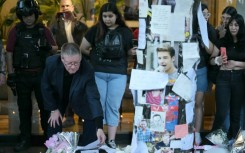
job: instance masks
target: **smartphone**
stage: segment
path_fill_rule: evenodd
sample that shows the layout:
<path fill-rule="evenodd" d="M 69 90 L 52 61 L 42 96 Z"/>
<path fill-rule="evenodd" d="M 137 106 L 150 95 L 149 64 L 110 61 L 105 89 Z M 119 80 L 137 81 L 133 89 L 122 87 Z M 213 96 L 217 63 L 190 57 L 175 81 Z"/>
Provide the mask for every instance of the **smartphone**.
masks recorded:
<path fill-rule="evenodd" d="M 225 47 L 221 47 L 220 49 L 222 58 L 223 56 L 227 56 L 226 52 L 226 48 Z"/>
<path fill-rule="evenodd" d="M 56 14 L 56 18 L 63 18 L 69 20 L 72 18 L 72 13 L 69 11 L 65 12 L 59 12 Z"/>

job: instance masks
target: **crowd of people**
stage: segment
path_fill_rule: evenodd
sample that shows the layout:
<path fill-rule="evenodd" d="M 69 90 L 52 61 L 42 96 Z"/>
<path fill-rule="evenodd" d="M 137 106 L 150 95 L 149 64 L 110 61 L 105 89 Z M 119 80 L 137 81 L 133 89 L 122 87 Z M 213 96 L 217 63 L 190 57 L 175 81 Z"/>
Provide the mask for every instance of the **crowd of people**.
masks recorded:
<path fill-rule="evenodd" d="M 238 133 L 240 128 L 243 129 L 243 122 L 244 116 L 243 112 L 244 102 L 244 71 L 245 67 L 244 63 L 245 43 L 244 45 L 245 37 L 245 31 L 244 18 L 239 14 L 235 8 L 231 6 L 227 6 L 222 12 L 221 23 L 216 29 L 208 23 L 207 23 L 209 38 L 209 46 L 207 47 L 203 45 L 202 40 L 199 39 L 200 53 L 201 62 L 199 64 L 203 64 L 203 67 L 208 68 L 202 74 L 198 73 L 199 69 L 197 71 L 197 88 L 195 112 L 195 144 L 200 145 L 202 141 L 200 134 L 201 127 L 203 115 L 203 108 L 204 94 L 207 90 L 210 83 L 215 85 L 215 96 L 216 108 L 215 117 L 212 128 L 212 132 L 218 129 L 222 129 L 227 132 L 227 136 L 231 144 L 236 137 Z M 206 4 L 202 4 L 203 15 L 207 21 L 211 15 Z M 199 90 L 199 86 L 203 88 L 205 84 L 205 90 Z M 202 75 L 203 77 L 199 82 Z M 204 59 L 202 63 L 202 58 Z M 204 81 L 204 76 L 206 81 Z"/>
<path fill-rule="evenodd" d="M 59 10 L 48 28 L 37 20 L 42 13 L 36 0 L 18 0 L 16 7 L 16 14 L 20 21 L 10 30 L 6 46 L 6 54 L 1 40 L 0 43 L 0 86 L 6 83 L 17 97 L 20 125 L 20 136 L 19 143 L 13 148 L 17 152 L 28 149 L 31 145 L 31 125 L 32 107 L 31 96 L 34 91 L 40 111 L 41 126 L 47 139 L 56 133 L 61 132 L 63 127 L 74 125 L 74 112 L 79 116 L 79 123 L 83 118 L 83 136 L 80 140 L 79 145 L 85 145 L 99 139 L 101 144 L 105 143 L 112 148 L 116 148 L 116 136 L 120 115 L 119 110 L 126 87 L 127 79 L 128 56 L 136 56 L 136 49 L 133 45 L 133 34 L 130 28 L 126 25 L 122 14 L 114 3 L 105 3 L 100 10 L 97 23 L 90 28 L 86 26 L 85 22 L 80 20 L 74 12 L 74 5 L 71 0 L 61 0 Z M 222 128 L 227 131 L 229 140 L 234 140 L 240 128 L 244 128 L 242 122 L 245 117 L 243 111 L 245 95 L 244 77 L 245 61 L 245 27 L 243 18 L 234 7 L 228 6 L 223 10 L 221 23 L 216 29 L 208 23 L 209 47 L 205 46 L 197 35 L 200 51 L 200 62 L 197 68 L 197 86 L 195 112 L 195 144 L 200 145 L 202 141 L 200 134 L 202 125 L 204 96 L 209 89 L 210 81 L 209 75 L 211 66 L 217 66 L 215 78 L 215 86 L 216 112 L 212 130 Z M 155 71 L 167 73 L 172 81 L 177 79 L 177 69 L 174 65 L 175 53 L 174 48 L 158 48 L 157 53 L 159 66 Z M 208 22 L 211 15 L 206 4 L 202 4 L 203 15 Z M 143 119 L 139 132 L 143 131 L 147 123 Z M 108 129 L 107 139 L 103 130 L 105 124 Z M 107 39 L 115 39 L 115 43 L 108 43 Z M 225 48 L 224 52 L 220 52 L 220 48 Z M 172 85 L 170 80 L 167 86 Z"/>
<path fill-rule="evenodd" d="M 19 143 L 14 147 L 14 151 L 18 152 L 28 149 L 31 145 L 31 121 L 32 112 L 31 93 L 34 92 L 37 100 L 40 111 L 41 124 L 46 140 L 54 134 L 61 132 L 63 127 L 74 125 L 74 112 L 79 116 L 79 120 L 83 118 L 83 137 L 79 139 L 79 145 L 86 145 L 98 139 L 101 144 L 105 143 L 106 137 L 103 131 L 103 124 L 108 125 L 108 137 L 106 142 L 109 147 L 116 148 L 115 138 L 119 119 L 119 109 L 126 86 L 127 76 L 127 57 L 136 53 L 132 40 L 133 35 L 131 31 L 126 25 L 122 15 L 114 3 L 108 3 L 104 4 L 100 11 L 98 23 L 88 30 L 85 22 L 80 20 L 74 12 L 74 5 L 71 0 L 60 0 L 60 10 L 59 10 L 48 28 L 38 21 L 38 18 L 42 13 L 36 0 L 18 0 L 16 7 L 16 14 L 20 21 L 10 30 L 6 47 L 6 55 L 1 41 L 1 58 L 0 85 L 6 83 L 17 97 L 20 123 L 19 127 L 20 131 Z M 116 32 L 120 41 L 120 49 L 116 46 L 111 46 L 103 50 L 112 49 L 118 51 L 118 56 L 113 57 L 106 53 L 98 56 L 96 52 L 106 46 L 103 39 L 112 32 Z M 97 61 L 99 57 L 102 61 Z M 5 69 L 7 66 L 7 73 Z"/>

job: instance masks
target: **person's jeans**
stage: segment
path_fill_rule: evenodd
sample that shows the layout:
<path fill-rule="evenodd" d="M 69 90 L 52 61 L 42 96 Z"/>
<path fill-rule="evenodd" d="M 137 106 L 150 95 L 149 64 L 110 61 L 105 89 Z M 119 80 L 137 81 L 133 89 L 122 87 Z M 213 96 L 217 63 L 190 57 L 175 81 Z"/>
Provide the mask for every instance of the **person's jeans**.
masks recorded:
<path fill-rule="evenodd" d="M 245 100 L 245 92 L 243 75 L 244 71 L 242 70 L 225 70 L 227 71 L 221 70 L 218 75 L 217 78 L 216 89 L 215 93 L 216 97 L 216 112 L 212 130 L 216 130 L 223 127 L 227 114 L 230 110 L 230 126 L 228 132 L 228 138 L 230 139 L 235 138 L 239 130 L 240 126 L 240 115 L 241 107 L 244 105 L 242 104 Z"/>
<path fill-rule="evenodd" d="M 225 132 L 228 132 L 230 125 L 230 114 L 228 111 L 227 114 L 223 127 L 223 128 Z M 241 107 L 240 120 L 240 125 L 241 129 L 244 129 L 244 116 L 245 118 L 244 114 L 245 116 L 244 111 L 244 106 Z"/>
<path fill-rule="evenodd" d="M 127 75 L 119 74 L 105 73 L 99 72 L 95 72 L 95 78 L 96 82 L 100 95 L 100 99 L 102 106 L 104 114 L 104 124 L 106 124 L 112 126 L 118 126 L 119 118 L 119 109 L 121 105 L 121 103 L 126 87 Z"/>

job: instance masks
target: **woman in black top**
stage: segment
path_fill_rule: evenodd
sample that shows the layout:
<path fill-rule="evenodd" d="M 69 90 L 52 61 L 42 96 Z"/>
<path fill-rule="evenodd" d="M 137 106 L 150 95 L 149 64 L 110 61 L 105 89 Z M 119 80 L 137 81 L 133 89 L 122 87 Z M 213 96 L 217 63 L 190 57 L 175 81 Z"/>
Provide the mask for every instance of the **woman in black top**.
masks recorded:
<path fill-rule="evenodd" d="M 223 38 L 224 37 L 228 27 L 228 23 L 231 17 L 237 14 L 237 12 L 236 8 L 235 8 L 232 6 L 227 6 L 222 12 L 221 20 L 221 24 L 217 27 L 216 32 L 217 30 L 217 34 L 219 38 Z"/>
<path fill-rule="evenodd" d="M 127 59 L 128 55 L 135 55 L 136 51 L 133 47 L 133 40 L 132 32 L 126 25 L 123 19 L 121 14 L 115 4 L 111 3 L 107 3 L 102 6 L 99 14 L 99 18 L 98 23 L 89 30 L 83 39 L 82 43 L 80 47 L 83 54 L 89 55 L 91 64 L 93 65 L 95 72 L 95 77 L 96 81 L 100 94 L 100 99 L 104 113 L 104 122 L 108 127 L 108 145 L 113 148 L 116 148 L 115 140 L 116 132 L 119 121 L 119 109 L 121 105 L 122 98 L 126 87 L 127 75 L 127 68 L 128 64 Z"/>
<path fill-rule="evenodd" d="M 227 114 L 230 110 L 230 126 L 228 132 L 228 138 L 233 140 L 236 136 L 240 127 L 240 112 L 241 108 L 244 104 L 245 100 L 245 96 L 244 94 L 245 90 L 244 83 L 245 55 L 245 30 L 244 19 L 240 14 L 236 14 L 229 20 L 228 25 L 227 31 L 224 37 L 219 41 L 218 47 L 225 47 L 227 53 L 216 57 L 211 60 L 211 64 L 215 64 L 220 65 L 220 69 L 219 73 L 217 77 L 216 90 L 216 113 L 214 122 L 212 130 L 215 130 L 221 128 L 225 120 Z"/>

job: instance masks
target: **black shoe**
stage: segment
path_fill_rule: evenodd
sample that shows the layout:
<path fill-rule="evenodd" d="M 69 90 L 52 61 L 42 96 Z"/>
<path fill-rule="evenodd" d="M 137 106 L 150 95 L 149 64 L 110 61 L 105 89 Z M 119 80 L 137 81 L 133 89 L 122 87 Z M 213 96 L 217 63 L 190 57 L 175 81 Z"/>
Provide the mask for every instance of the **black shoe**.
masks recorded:
<path fill-rule="evenodd" d="M 22 140 L 17 144 L 16 145 L 14 148 L 14 151 L 17 152 L 23 151 L 26 150 L 31 146 L 30 141 Z"/>

